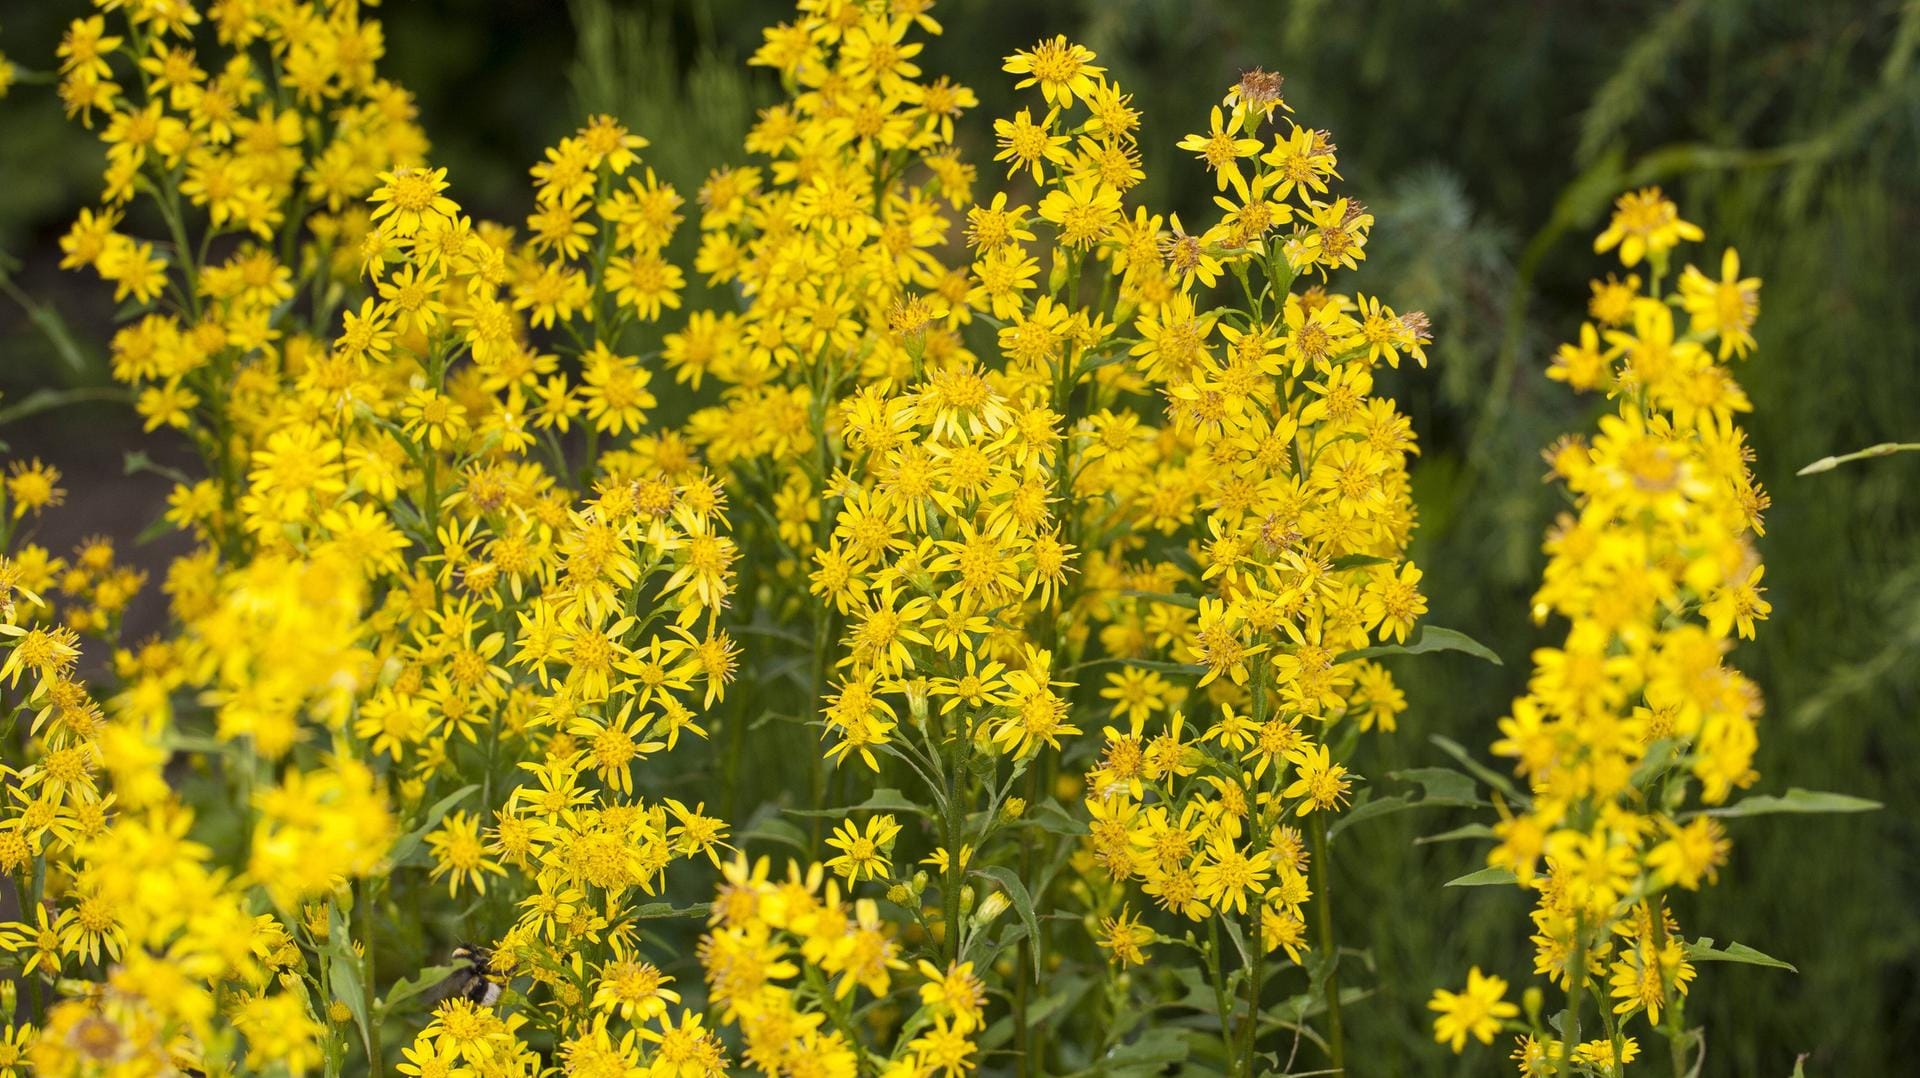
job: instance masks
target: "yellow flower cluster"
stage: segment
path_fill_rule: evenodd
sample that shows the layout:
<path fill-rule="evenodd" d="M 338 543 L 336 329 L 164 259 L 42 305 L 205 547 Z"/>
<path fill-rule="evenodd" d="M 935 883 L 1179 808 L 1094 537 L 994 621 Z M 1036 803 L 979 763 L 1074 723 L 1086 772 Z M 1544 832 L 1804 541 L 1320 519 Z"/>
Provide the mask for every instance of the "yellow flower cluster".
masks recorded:
<path fill-rule="evenodd" d="M 60 44 L 60 100 L 107 144 L 102 196 L 60 241 L 66 267 L 94 271 L 126 306 L 110 357 L 145 426 L 190 439 L 204 467 L 174 474 L 165 522 L 193 544 L 160 573 L 166 628 L 126 642 L 120 624 L 145 579 L 100 539 L 57 559 L 32 534 L 65 494 L 56 468 L 14 460 L 0 513 L 0 869 L 24 900 L 0 931 L 0 969 L 29 989 L 24 1020 L 0 992 L 0 1075 L 311 1072 L 478 1078 L 544 1075 L 952 1078 L 1002 1066 L 1021 1075 L 1086 1071 L 1107 1050 L 1262 1074 L 1275 1030 L 1312 1012 L 1333 1069 L 1344 1065 L 1328 846 L 1343 810 L 1393 808 L 1360 780 L 1369 731 L 1393 732 L 1407 703 L 1378 657 L 1465 644 L 1430 626 L 1410 547 L 1414 433 L 1383 387 L 1431 341 L 1426 318 L 1332 284 L 1365 260 L 1374 216 L 1341 192 L 1332 136 L 1294 121 L 1277 74 L 1247 71 L 1181 146 L 1213 180 L 1210 221 L 1194 229 L 1141 203 L 1140 110 L 1090 49 L 1053 37 L 1004 59 L 1024 100 L 993 123 L 985 179 L 960 150 L 973 92 L 920 66 L 935 21 L 926 0 L 803 0 L 751 57 L 784 91 L 744 138 L 752 163 L 715 168 L 691 195 L 698 251 L 685 268 L 671 254 L 691 209 L 616 118 L 597 115 L 541 155 L 519 227 L 472 219 L 431 157 L 406 92 L 378 77 L 383 31 L 360 0 L 98 0 Z M 1683 807 L 1692 783 L 1711 804 L 1749 782 L 1757 699 L 1721 656 L 1766 610 L 1749 541 L 1766 500 L 1748 476 L 1727 358 L 1750 351 L 1757 281 L 1687 269 L 1663 298 L 1669 251 L 1699 233 L 1655 192 L 1629 196 L 1601 245 L 1650 274 L 1595 285 L 1594 322 L 1555 359 L 1554 377 L 1618 398 L 1599 434 L 1550 454 L 1578 509 L 1554 533 L 1537 611 L 1572 623 L 1502 727 L 1527 789 L 1507 789 L 1493 864 L 1540 890 L 1540 970 L 1574 991 L 1610 983 L 1622 1014 L 1676 1023 L 1691 964 L 1658 893 L 1711 879 L 1726 850 L 1715 822 Z M 1441 1041 L 1486 1040 L 1518 1012 L 1477 968 L 1466 991 L 1436 997 Z M 1606 1041 L 1532 1031 L 1521 1057 L 1609 1071 L 1638 1051 L 1610 1017 Z M 1187 976 L 1178 1044 L 1119 1018 L 1157 1013 Z M 782 879 L 750 843 L 800 851 Z M 1194 969 L 1157 972 L 1170 947 L 1191 949 Z M 1316 998 L 1274 1007 L 1283 978 Z"/>
<path fill-rule="evenodd" d="M 1674 292 L 1660 292 L 1676 242 L 1701 236 L 1655 188 L 1623 196 L 1596 249 L 1614 248 L 1628 268 L 1646 258 L 1650 275 L 1594 282 L 1590 322 L 1554 356 L 1549 375 L 1581 391 L 1605 391 L 1616 405 L 1591 437 L 1566 437 L 1547 451 L 1548 464 L 1574 500 L 1546 538 L 1548 562 L 1533 614 L 1566 619 L 1565 641 L 1536 651 L 1527 694 L 1514 703 L 1492 752 L 1512 759 L 1525 788 L 1508 787 L 1489 864 L 1539 893 L 1533 915 L 1536 971 L 1567 992 L 1576 1043 L 1580 1000 L 1605 988 L 1613 1004 L 1601 1017 L 1606 1038 L 1576 1047 L 1571 1059 L 1610 1074 L 1638 1049 L 1628 1025 L 1640 1013 L 1682 1053 L 1689 1037 L 1680 1016 L 1696 958 L 1661 894 L 1714 882 L 1730 844 L 1710 809 L 1752 782 L 1760 698 L 1753 684 L 1725 661 L 1728 651 L 1770 613 L 1755 545 L 1768 499 L 1749 471 L 1750 450 L 1736 418 L 1751 407 L 1724 361 L 1750 351 L 1760 281 L 1739 276 L 1738 256 L 1728 249 L 1717 280 L 1687 265 Z M 1458 1050 L 1469 1033 L 1486 1043 L 1517 1010 L 1470 986 L 1467 994 L 1438 993 L 1436 1034 Z M 1535 1027 L 1516 1054 L 1523 1074 L 1565 1073 L 1568 1046 Z"/>
<path fill-rule="evenodd" d="M 942 968 L 920 960 L 919 1007 L 894 1032 L 894 1050 L 874 1056 L 853 1026 L 860 991 L 885 999 L 897 972 L 908 968 L 873 899 L 847 900 L 820 866 L 791 866 L 785 881 L 770 881 L 765 858 L 750 864 L 743 858 L 731 864 L 711 910 L 712 931 L 700 942 L 699 955 L 720 1019 L 741 1028 L 744 1060 L 769 1075 L 801 1074 L 845 1078 L 869 1072 L 887 1078 L 957 1078 L 976 1067 L 974 1033 L 982 1027 L 987 990 L 966 961 Z"/>

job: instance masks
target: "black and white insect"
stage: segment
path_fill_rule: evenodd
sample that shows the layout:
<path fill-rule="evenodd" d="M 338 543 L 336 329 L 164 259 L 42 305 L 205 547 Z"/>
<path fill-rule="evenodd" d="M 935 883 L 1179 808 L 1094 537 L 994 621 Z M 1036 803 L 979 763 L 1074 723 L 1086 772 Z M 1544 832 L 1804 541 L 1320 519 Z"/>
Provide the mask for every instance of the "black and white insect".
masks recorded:
<path fill-rule="evenodd" d="M 490 1006 L 498 1000 L 504 988 L 490 964 L 491 952 L 488 948 L 463 943 L 455 947 L 451 956 L 457 968 L 448 980 L 452 987 L 450 995 L 466 999 L 479 1006 Z"/>

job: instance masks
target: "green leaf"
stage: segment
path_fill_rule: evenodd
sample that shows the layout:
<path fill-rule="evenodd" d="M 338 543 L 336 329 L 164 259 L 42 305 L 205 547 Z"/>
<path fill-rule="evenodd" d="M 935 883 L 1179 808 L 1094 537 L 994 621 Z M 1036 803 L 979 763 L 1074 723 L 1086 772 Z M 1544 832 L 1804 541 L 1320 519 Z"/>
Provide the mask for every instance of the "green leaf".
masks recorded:
<path fill-rule="evenodd" d="M 1429 624 L 1422 626 L 1414 638 L 1403 644 L 1380 645 L 1344 652 L 1336 658 L 1338 662 L 1389 655 L 1416 654 L 1438 651 L 1458 651 L 1497 665 L 1504 665 L 1499 656 L 1490 649 L 1461 632 Z"/>
<path fill-rule="evenodd" d="M 667 902 L 655 902 L 642 905 L 633 910 L 632 915 L 636 920 L 665 919 L 688 917 L 704 917 L 711 909 L 711 903 L 698 903 L 685 907 L 676 907 Z"/>
<path fill-rule="evenodd" d="M 1087 826 L 1076 819 L 1054 799 L 1048 798 L 1037 806 L 1031 813 L 1030 820 L 1036 826 L 1051 833 L 1076 838 L 1083 836 L 1087 833 Z"/>
<path fill-rule="evenodd" d="M 1477 796 L 1477 789 L 1469 776 L 1448 768 L 1415 768 L 1390 773 L 1390 778 L 1417 783 L 1425 795 L 1416 801 L 1400 794 L 1359 803 L 1333 823 L 1328 832 L 1330 838 L 1358 822 L 1417 807 L 1471 807 L 1486 804 Z"/>
<path fill-rule="evenodd" d="M 1126 590 L 1121 593 L 1129 597 L 1144 599 L 1154 602 L 1197 610 L 1199 603 L 1197 597 L 1175 594 L 1151 592 L 1132 590 Z"/>
<path fill-rule="evenodd" d="M 1099 1072 L 1113 1078 L 1143 1078 L 1165 1074 L 1169 1066 L 1185 1062 L 1189 1057 L 1189 1032 L 1162 1027 L 1149 1029 L 1137 1039 L 1127 1044 L 1116 1046 L 1102 1057 Z"/>
<path fill-rule="evenodd" d="M 1039 983 L 1040 964 L 1038 924 L 1031 899 L 1024 884 L 1012 870 L 1002 866 L 991 866 L 975 870 L 975 874 L 987 876 L 1000 884 L 1011 900 L 1033 944 L 1028 948 L 1033 961 L 1035 984 Z"/>
<path fill-rule="evenodd" d="M 1079 664 L 1073 669 L 1079 670 L 1112 665 L 1118 665 L 1159 672 L 1191 676 L 1197 676 L 1205 673 L 1207 668 L 1203 664 L 1129 658 L 1103 658 Z"/>
<path fill-rule="evenodd" d="M 1687 944 L 1686 949 L 1688 956 L 1697 961 L 1723 961 L 1782 969 L 1798 973 L 1797 967 L 1743 944 L 1731 942 L 1724 948 L 1714 948 L 1712 937 L 1702 937 Z"/>
<path fill-rule="evenodd" d="M 1332 559 L 1331 566 L 1334 571 L 1338 571 L 1375 565 L 1392 564 L 1392 559 L 1366 554 L 1348 554 Z"/>
<path fill-rule="evenodd" d="M 384 1017 L 398 1005 L 417 996 L 440 983 L 453 974 L 458 967 L 451 965 L 441 965 L 422 969 L 414 977 L 398 980 L 389 989 L 385 997 L 376 1004 L 375 1012 Z"/>
<path fill-rule="evenodd" d="M 1367 820 L 1396 813 L 1412 807 L 1415 803 L 1403 796 L 1395 795 L 1371 799 L 1354 804 L 1351 809 L 1341 815 L 1328 829 L 1329 838 L 1336 836 L 1349 827 Z"/>
<path fill-rule="evenodd" d="M 1518 879 L 1511 870 L 1497 867 L 1488 867 L 1461 876 L 1447 882 L 1444 886 L 1450 887 L 1461 886 L 1481 886 L 1518 884 Z"/>
<path fill-rule="evenodd" d="M 1472 775 L 1507 797 L 1509 802 L 1522 806 L 1530 805 L 1530 799 L 1517 790 L 1509 778 L 1477 761 L 1468 750 L 1457 742 L 1442 735 L 1430 735 L 1429 741 L 1456 760 Z"/>
<path fill-rule="evenodd" d="M 370 1061 L 374 1059 L 376 1049 L 373 1043 L 367 1005 L 368 995 L 360 976 L 359 957 L 351 948 L 349 926 L 339 906 L 335 904 L 330 913 L 327 949 L 329 953 L 329 986 L 335 997 L 347 1005 L 362 1035 L 362 1040 Z"/>
<path fill-rule="evenodd" d="M 874 791 L 865 802 L 857 805 L 815 810 L 803 809 L 785 809 L 788 815 L 807 817 L 843 817 L 852 812 L 862 811 L 873 812 L 900 812 L 923 815 L 927 814 L 927 808 L 909 801 L 897 788 L 879 788 Z"/>
<path fill-rule="evenodd" d="M 1454 806 L 1479 806 L 1484 804 L 1471 777 L 1449 768 L 1423 767 L 1390 772 L 1390 778 L 1417 783 L 1425 793 L 1419 804 L 1442 804 Z"/>
<path fill-rule="evenodd" d="M 1732 805 L 1702 810 L 1701 814 L 1726 818 L 1753 816 L 1780 813 L 1805 814 L 1853 813 L 1879 810 L 1883 807 L 1879 802 L 1837 793 L 1813 791 L 1792 787 L 1783 796 L 1763 795 L 1748 797 Z"/>
<path fill-rule="evenodd" d="M 777 817 L 769 816 L 748 828 L 737 836 L 742 841 L 759 840 L 787 845 L 803 853 L 809 853 L 810 843 L 807 835 L 797 827 Z"/>
<path fill-rule="evenodd" d="M 398 840 L 390 852 L 390 863 L 396 867 L 403 865 L 417 850 L 428 833 L 438 826 L 447 812 L 464 799 L 481 788 L 478 784 L 469 784 L 435 802 L 427 811 L 423 822 L 415 829 Z"/>
<path fill-rule="evenodd" d="M 1415 845 L 1464 840 L 1491 839 L 1497 837 L 1491 827 L 1485 824 L 1473 823 L 1432 835 L 1424 836 L 1414 839 Z"/>

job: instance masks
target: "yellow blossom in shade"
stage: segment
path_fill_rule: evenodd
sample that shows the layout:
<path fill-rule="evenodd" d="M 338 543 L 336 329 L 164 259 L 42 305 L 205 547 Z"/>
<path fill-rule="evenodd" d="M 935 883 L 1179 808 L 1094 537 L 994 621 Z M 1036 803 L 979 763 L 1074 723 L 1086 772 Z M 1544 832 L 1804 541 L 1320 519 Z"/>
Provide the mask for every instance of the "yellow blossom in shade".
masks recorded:
<path fill-rule="evenodd" d="M 648 389 L 653 373 L 641 365 L 638 358 L 614 354 L 603 341 L 597 343 L 582 356 L 583 372 L 579 393 L 588 420 L 596 430 L 617 435 L 629 429 L 637 432 L 644 426 L 648 412 L 658 404 L 657 397 Z"/>
<path fill-rule="evenodd" d="M 1701 606 L 1701 612 L 1708 620 L 1709 629 L 1715 636 L 1724 637 L 1735 631 L 1740 639 L 1754 639 L 1756 621 L 1766 620 L 1773 607 L 1762 596 L 1766 590 L 1759 583 L 1764 574 L 1764 565 L 1754 565 L 1740 581 L 1723 586 Z"/>
<path fill-rule="evenodd" d="M 1723 361 L 1732 356 L 1747 357 L 1756 346 L 1751 330 L 1759 314 L 1759 277 L 1740 277 L 1740 263 L 1737 251 L 1729 247 L 1723 254 L 1721 275 L 1718 279 L 1710 278 L 1692 265 L 1685 267 L 1679 280 L 1681 306 L 1690 314 L 1690 332 L 1718 338 L 1718 356 Z"/>
<path fill-rule="evenodd" d="M 1662 261 L 1668 251 L 1682 241 L 1699 241 L 1704 235 L 1697 226 L 1680 218 L 1677 205 L 1665 198 L 1659 187 L 1650 187 L 1619 196 L 1609 226 L 1595 238 L 1594 253 L 1604 253 L 1617 248 L 1623 266 L 1632 267 L 1648 257 Z"/>
<path fill-rule="evenodd" d="M 1647 853 L 1647 866 L 1662 879 L 1690 890 L 1698 889 L 1703 881 L 1710 883 L 1716 881 L 1719 867 L 1726 862 L 1731 846 L 1719 821 L 1702 815 L 1681 826 L 1664 817 L 1659 822 L 1666 838 Z"/>
<path fill-rule="evenodd" d="M 1518 1006 L 1504 1000 L 1508 982 L 1501 978 L 1483 974 L 1476 965 L 1470 970 L 1468 983 L 1464 991 L 1458 993 L 1437 988 L 1427 1007 L 1440 1015 L 1434 1021 L 1435 1039 L 1459 1054 L 1469 1036 L 1489 1045 L 1504 1019 L 1516 1017 L 1519 1012 Z"/>
<path fill-rule="evenodd" d="M 1155 938 L 1154 931 L 1123 907 L 1120 914 L 1102 919 L 1098 943 L 1108 953 L 1110 961 L 1123 967 L 1143 964 L 1146 959 L 1146 948 Z"/>
<path fill-rule="evenodd" d="M 1195 875 L 1198 897 L 1221 911 L 1245 912 L 1250 894 L 1256 898 L 1265 891 L 1265 881 L 1271 873 L 1263 851 L 1247 856 L 1227 835 L 1216 835 Z"/>
<path fill-rule="evenodd" d="M 505 875 L 505 869 L 496 861 L 488 857 L 479 835 L 479 818 L 463 811 L 450 814 L 439 827 L 427 835 L 426 841 L 434 861 L 433 878 L 448 877 L 449 894 L 457 894 L 463 882 L 484 895 L 487 875 Z"/>
<path fill-rule="evenodd" d="M 1303 816 L 1315 811 L 1336 811 L 1342 806 L 1351 783 L 1347 769 L 1342 765 L 1332 762 L 1329 751 L 1324 744 L 1310 744 L 1290 752 L 1286 758 L 1297 767 L 1297 779 L 1282 791 L 1282 797 L 1300 800 L 1295 813 Z"/>
<path fill-rule="evenodd" d="M 4 492 L 11 503 L 11 515 L 16 521 L 29 513 L 39 513 L 47 508 L 62 505 L 66 491 L 60 485 L 62 472 L 36 458 L 30 461 L 16 460 L 9 463 Z"/>
<path fill-rule="evenodd" d="M 980 1028 L 987 999 L 986 988 L 973 971 L 973 962 L 955 962 L 944 970 L 923 959 L 916 968 L 928 981 L 919 988 L 920 1001 L 925 1005 L 942 1009 L 950 1014 L 954 1025 L 963 1031 Z"/>
<path fill-rule="evenodd" d="M 890 877 L 892 872 L 889 855 L 893 842 L 902 828 L 892 814 L 883 814 L 870 818 L 863 829 L 850 821 L 836 826 L 833 835 L 827 839 L 827 845 L 842 852 L 826 862 L 827 866 L 850 881 L 856 882 L 862 878 L 877 879 Z"/>

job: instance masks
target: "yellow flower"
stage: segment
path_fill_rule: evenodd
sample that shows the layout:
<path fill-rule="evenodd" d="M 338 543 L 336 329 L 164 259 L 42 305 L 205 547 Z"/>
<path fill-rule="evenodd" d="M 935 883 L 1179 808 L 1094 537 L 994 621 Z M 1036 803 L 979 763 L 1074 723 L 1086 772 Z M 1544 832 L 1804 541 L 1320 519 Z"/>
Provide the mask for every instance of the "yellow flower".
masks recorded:
<path fill-rule="evenodd" d="M 1029 76 L 1015 83 L 1015 90 L 1038 85 L 1047 104 L 1055 108 L 1068 108 L 1076 98 L 1085 101 L 1090 99 L 1097 77 L 1104 74 L 1105 68 L 1093 64 L 1095 54 L 1081 45 L 1070 43 L 1064 35 L 1056 35 L 1053 39 L 1040 41 L 1030 48 L 1017 51 L 1005 59 L 1002 71 Z"/>
<path fill-rule="evenodd" d="M 901 828 L 891 813 L 870 817 L 863 829 L 850 821 L 836 826 L 833 835 L 827 839 L 827 845 L 843 852 L 826 862 L 826 866 L 853 883 L 863 878 L 874 879 L 890 878 L 892 871 L 888 853 Z"/>
<path fill-rule="evenodd" d="M 1472 1036 L 1483 1044 L 1491 1044 L 1494 1034 L 1499 1031 L 1501 1020 L 1516 1017 L 1519 1012 L 1518 1006 L 1504 1000 L 1507 982 L 1500 977 L 1486 975 L 1476 966 L 1470 970 L 1468 983 L 1464 991 L 1457 993 L 1444 989 L 1436 989 L 1428 1007 L 1440 1015 L 1433 1021 L 1436 1042 L 1448 1045 L 1456 1054 L 1462 1051 L 1468 1037 Z"/>
<path fill-rule="evenodd" d="M 1627 267 L 1636 266 L 1643 258 L 1652 257 L 1659 265 L 1669 250 L 1682 241 L 1699 241 L 1704 235 L 1697 226 L 1680 218 L 1677 206 L 1665 198 L 1659 187 L 1648 187 L 1636 192 L 1623 193 L 1616 201 L 1614 212 L 1607 228 L 1595 238 L 1594 253 L 1604 253 L 1617 247 L 1622 264 Z"/>
<path fill-rule="evenodd" d="M 1259 139 L 1240 136 L 1244 113 L 1236 111 L 1224 123 L 1221 109 L 1217 106 L 1211 109 L 1209 134 L 1189 134 L 1178 143 L 1179 148 L 1193 151 L 1215 175 L 1218 188 L 1223 190 L 1231 185 L 1244 201 L 1250 197 L 1247 182 L 1239 167 L 1239 160 L 1257 155 L 1262 147 Z"/>

